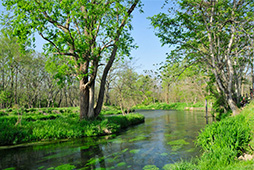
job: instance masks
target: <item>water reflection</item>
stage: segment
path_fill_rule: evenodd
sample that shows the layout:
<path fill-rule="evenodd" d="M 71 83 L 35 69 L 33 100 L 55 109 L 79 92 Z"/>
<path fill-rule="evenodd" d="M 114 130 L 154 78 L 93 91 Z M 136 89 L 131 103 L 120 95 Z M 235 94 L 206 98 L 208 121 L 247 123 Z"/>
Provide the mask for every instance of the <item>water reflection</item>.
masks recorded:
<path fill-rule="evenodd" d="M 128 129 L 120 134 L 121 135 L 96 138 L 87 138 L 74 140 L 70 140 L 66 142 L 60 142 L 44 145 L 39 145 L 26 147 L 22 147 L 10 149 L 0 149 L 0 169 L 14 167 L 17 169 L 45 169 L 53 167 L 57 167 L 64 164 L 69 164 L 73 165 L 78 169 L 94 169 L 98 168 L 115 169 L 142 169 L 146 165 L 154 165 L 161 169 L 166 164 L 173 163 L 182 159 L 188 159 L 199 154 L 199 149 L 194 146 L 194 141 L 200 129 L 206 125 L 205 113 L 199 112 L 162 111 L 157 110 L 155 111 L 140 111 L 140 113 L 145 115 L 146 119 L 145 123 Z"/>

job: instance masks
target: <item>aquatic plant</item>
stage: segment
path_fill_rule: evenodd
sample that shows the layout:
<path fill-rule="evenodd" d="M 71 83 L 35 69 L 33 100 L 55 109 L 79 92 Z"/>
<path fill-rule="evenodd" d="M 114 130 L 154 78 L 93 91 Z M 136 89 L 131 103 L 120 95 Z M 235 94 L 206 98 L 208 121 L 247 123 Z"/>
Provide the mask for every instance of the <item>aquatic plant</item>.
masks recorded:
<path fill-rule="evenodd" d="M 159 170 L 159 168 L 157 166 L 153 165 L 147 165 L 143 167 L 143 170 Z"/>

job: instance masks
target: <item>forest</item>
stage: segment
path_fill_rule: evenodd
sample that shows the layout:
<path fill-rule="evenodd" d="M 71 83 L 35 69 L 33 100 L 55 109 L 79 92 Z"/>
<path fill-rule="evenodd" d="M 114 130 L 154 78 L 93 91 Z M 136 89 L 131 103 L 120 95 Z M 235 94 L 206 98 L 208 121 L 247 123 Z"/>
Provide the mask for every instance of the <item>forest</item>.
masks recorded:
<path fill-rule="evenodd" d="M 161 102 L 169 103 L 181 102 L 194 104 L 199 102 L 203 105 L 205 98 L 209 99 L 215 110 L 226 112 L 229 110 L 236 112 L 243 97 L 250 97 L 250 93 L 253 86 L 253 61 L 251 13 L 250 9 L 242 9 L 236 15 L 242 16 L 237 18 L 232 16 L 235 21 L 229 21 L 228 17 L 216 13 L 216 17 L 207 15 L 208 11 L 204 11 L 202 15 L 197 11 L 188 10 L 196 3 L 185 6 L 181 4 L 186 9 L 186 13 L 172 10 L 171 14 L 176 16 L 170 20 L 163 12 L 153 17 L 149 18 L 156 31 L 156 35 L 161 39 L 163 45 L 175 45 L 176 49 L 171 51 L 163 63 L 153 63 L 158 66 L 146 71 L 143 74 L 135 72 L 135 62 L 123 57 L 128 58 L 130 50 L 125 47 L 121 47 L 123 51 L 116 55 L 111 67 L 101 67 L 109 64 L 108 60 L 111 56 L 106 52 L 99 59 L 96 67 L 94 67 L 91 59 L 91 65 L 88 69 L 95 68 L 86 77 L 93 82 L 94 91 L 92 95 L 94 99 L 93 103 L 102 103 L 98 98 L 103 99 L 104 104 L 120 106 L 123 109 L 129 109 L 134 106 L 141 104 L 147 105 L 152 103 Z M 31 42 L 25 42 L 26 38 L 30 34 L 22 35 L 22 40 L 23 44 L 21 46 L 21 34 L 18 30 L 28 25 L 21 25 L 16 30 L 15 35 L 10 28 L 19 23 L 14 22 L 5 25 L 1 32 L 1 67 L 0 71 L 1 75 L 1 79 L 0 108 L 25 107 L 25 108 L 58 107 L 76 107 L 80 105 L 80 82 L 81 78 L 74 72 L 77 66 L 69 60 L 69 54 L 64 58 L 49 51 L 46 53 L 39 53 L 33 50 L 31 46 Z M 64 51 L 68 50 L 68 38 L 57 34 L 53 35 L 46 33 L 50 37 L 44 38 L 49 40 L 49 45 L 56 45 L 53 40 L 58 41 L 57 36 L 64 37 L 67 44 L 66 49 L 55 46 L 57 51 L 61 50 Z M 37 16 L 44 20 L 51 23 L 49 18 L 41 16 Z M 133 46 L 131 37 L 125 37 L 130 41 L 129 48 Z M 49 30 L 44 28 L 44 31 L 51 31 L 52 34 L 55 29 Z M 58 14 L 59 19 L 66 16 Z M 110 26 L 99 25 L 106 29 Z M 107 78 L 105 78 L 105 69 L 107 69 Z M 98 44 L 100 39 L 102 35 L 98 35 Z M 30 13 L 30 17 L 38 15 Z M 240 8 L 243 4 L 239 5 L 234 8 Z M 208 6 L 202 10 L 209 10 Z M 213 28 L 207 24 L 214 24 Z M 180 26 L 181 24 L 181 29 L 174 29 Z M 62 29 L 56 25 L 56 29 Z M 128 30 L 124 30 L 128 36 Z M 24 50 L 20 51 L 20 45 Z M 100 89 L 104 89 L 103 95 Z M 97 28 L 98 22 L 93 29 Z M 76 59 L 76 64 L 80 61 Z M 96 75 L 94 79 L 92 73 Z M 19 19 L 28 19 L 24 17 Z M 237 24 L 240 22 L 246 24 Z M 6 20 L 11 17 L 9 15 Z M 244 13 L 247 15 L 240 15 Z"/>
<path fill-rule="evenodd" d="M 6 9 L 1 17 L 0 52 L 0 145 L 13 145 L 31 142 L 46 141 L 110 135 L 121 132 L 131 126 L 138 128 L 142 122 L 145 126 L 157 117 L 164 114 L 163 121 L 169 123 L 171 119 L 176 120 L 172 124 L 186 121 L 183 127 L 187 129 L 178 133 L 185 134 L 189 129 L 195 129 L 195 135 L 190 137 L 184 134 L 181 139 L 173 130 L 166 134 L 166 130 L 157 130 L 168 140 L 165 145 L 170 147 L 170 153 L 164 152 L 157 154 L 164 156 L 180 154 L 183 149 L 187 152 L 186 146 L 192 145 L 195 137 L 196 143 L 203 151 L 199 159 L 190 162 L 182 161 L 177 163 L 142 165 L 144 169 L 210 169 L 239 167 L 244 168 L 254 164 L 252 159 L 248 162 L 238 162 L 238 157 L 248 154 L 253 155 L 254 134 L 252 128 L 254 124 L 251 113 L 253 106 L 252 100 L 254 91 L 254 11 L 254 2 L 250 0 L 184 0 L 164 1 L 163 7 L 167 12 L 160 12 L 147 18 L 156 36 L 164 47 L 168 47 L 169 51 L 165 56 L 165 61 L 160 63 L 154 63 L 154 67 L 141 73 L 136 70 L 136 64 L 130 52 L 138 48 L 132 35 L 132 20 L 135 16 L 133 12 L 137 10 L 144 14 L 143 7 L 147 2 L 139 0 L 65 0 L 61 1 L 13 0 L 2 0 L 2 4 Z M 219 122 L 214 122 L 205 127 L 199 119 L 204 116 L 195 117 L 191 123 L 185 117 L 197 115 L 186 111 L 192 107 L 205 111 L 205 101 L 208 101 L 209 115 Z M 89 160 L 68 168 L 72 169 L 84 167 L 88 169 L 109 168 L 105 163 L 112 155 L 96 159 L 96 155 Z M 108 162 L 112 168 L 121 167 L 129 168 L 139 166 L 121 162 L 116 155 L 113 159 L 118 161 L 111 166 L 112 160 Z M 40 36 L 45 42 L 42 52 L 35 51 L 36 36 Z M 152 141 L 149 133 L 128 140 L 129 143 L 141 141 Z M 149 153 L 137 147 L 130 151 L 126 148 L 118 152 L 132 154 Z M 108 142 L 98 143 L 98 146 L 115 140 L 114 135 Z M 0 169 L 9 168 L 11 165 L 0 165 Z M 142 113 L 131 113 L 136 109 Z M 197 123 L 193 127 L 189 127 L 193 122 Z M 44 165 L 41 169 L 51 168 Z M 156 112 L 152 116 L 149 110 Z M 96 146 L 90 145 L 85 150 Z M 187 150 L 195 155 L 194 150 Z M 70 166 L 68 161 L 64 166 Z M 224 134 L 223 137 L 216 134 Z M 169 125 L 165 124 L 162 129 Z M 184 116 L 179 116 L 184 112 Z"/>

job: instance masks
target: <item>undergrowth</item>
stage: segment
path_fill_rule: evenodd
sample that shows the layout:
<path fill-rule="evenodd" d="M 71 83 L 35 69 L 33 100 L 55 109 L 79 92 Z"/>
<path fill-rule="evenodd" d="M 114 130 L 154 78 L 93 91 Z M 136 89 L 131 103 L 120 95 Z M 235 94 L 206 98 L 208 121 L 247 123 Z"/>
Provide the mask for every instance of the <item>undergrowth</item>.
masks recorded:
<path fill-rule="evenodd" d="M 120 130 L 129 126 L 144 122 L 144 116 L 140 114 L 128 114 L 125 116 L 119 115 L 115 116 L 105 117 L 103 115 L 99 116 L 96 120 L 84 120 L 80 121 L 79 116 L 78 110 L 73 108 L 69 109 L 68 108 L 60 109 L 51 108 L 43 109 L 21 109 L 17 110 L 9 109 L 4 111 L 5 114 L 0 115 L 0 145 L 10 145 L 22 143 L 45 140 L 50 140 L 70 138 L 78 138 L 88 136 L 97 136 L 119 132 Z"/>
<path fill-rule="evenodd" d="M 252 153 L 247 144 L 253 144 L 254 112 L 254 104 L 252 103 L 242 111 L 239 115 L 232 117 L 225 118 L 218 122 L 215 122 L 211 124 L 206 126 L 200 133 L 197 139 L 196 144 L 202 148 L 203 154 L 198 158 L 194 160 L 190 161 L 182 161 L 172 165 L 165 166 L 163 169 L 178 169 L 176 170 L 185 169 L 212 170 L 223 169 L 235 169 L 239 170 L 244 169 L 254 169 L 254 161 L 241 161 L 237 159 L 241 154 L 248 152 Z"/>
<path fill-rule="evenodd" d="M 147 105 L 141 104 L 134 107 L 132 108 L 137 109 L 152 110 L 152 109 L 155 110 L 177 110 L 181 111 L 185 110 L 186 106 L 187 107 L 204 108 L 205 107 L 203 103 L 194 103 L 196 104 L 190 103 L 182 103 L 179 102 L 175 103 L 168 103 L 170 104 L 164 103 L 155 103 Z"/>

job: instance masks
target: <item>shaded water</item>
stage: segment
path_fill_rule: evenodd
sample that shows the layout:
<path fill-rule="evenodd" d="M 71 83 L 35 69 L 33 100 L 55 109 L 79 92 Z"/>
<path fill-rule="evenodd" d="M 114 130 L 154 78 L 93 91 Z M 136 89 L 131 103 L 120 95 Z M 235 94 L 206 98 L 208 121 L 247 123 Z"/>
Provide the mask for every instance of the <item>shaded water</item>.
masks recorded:
<path fill-rule="evenodd" d="M 206 125 L 205 112 L 190 112 L 154 110 L 156 111 L 140 111 L 138 112 L 145 115 L 145 123 L 129 128 L 125 131 L 117 135 L 95 138 L 86 138 L 40 145 L 26 146 L 8 149 L 0 149 L 0 169 L 3 169 L 12 167 L 16 169 L 53 169 L 52 166 L 56 169 L 73 169 L 95 169 L 99 168 L 114 169 L 120 169 L 124 170 L 129 169 L 133 169 L 137 170 L 142 169 L 147 165 L 154 165 L 159 168 L 162 169 L 164 165 L 173 163 L 182 159 L 185 160 L 199 155 L 199 148 L 195 148 L 194 141 L 200 129 Z"/>

